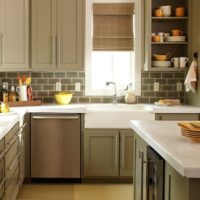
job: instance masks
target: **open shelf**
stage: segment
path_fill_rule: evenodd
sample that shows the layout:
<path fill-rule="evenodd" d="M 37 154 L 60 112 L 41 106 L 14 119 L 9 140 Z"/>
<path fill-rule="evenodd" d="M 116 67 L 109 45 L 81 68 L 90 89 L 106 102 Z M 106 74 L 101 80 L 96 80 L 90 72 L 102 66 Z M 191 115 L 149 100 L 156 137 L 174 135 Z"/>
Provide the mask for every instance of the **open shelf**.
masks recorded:
<path fill-rule="evenodd" d="M 153 15 L 152 20 L 186 20 L 189 18 L 187 17 L 154 17 Z"/>
<path fill-rule="evenodd" d="M 186 42 L 161 42 L 163 43 L 159 42 L 152 42 L 153 45 L 178 45 L 176 44 L 183 45 L 187 45 L 190 43 Z"/>
<path fill-rule="evenodd" d="M 175 71 L 173 72 L 180 71 L 184 71 L 188 69 L 186 68 L 181 68 L 167 67 L 169 68 L 165 67 L 167 68 L 159 67 L 150 67 L 150 71 L 173 71 L 171 72 Z"/>

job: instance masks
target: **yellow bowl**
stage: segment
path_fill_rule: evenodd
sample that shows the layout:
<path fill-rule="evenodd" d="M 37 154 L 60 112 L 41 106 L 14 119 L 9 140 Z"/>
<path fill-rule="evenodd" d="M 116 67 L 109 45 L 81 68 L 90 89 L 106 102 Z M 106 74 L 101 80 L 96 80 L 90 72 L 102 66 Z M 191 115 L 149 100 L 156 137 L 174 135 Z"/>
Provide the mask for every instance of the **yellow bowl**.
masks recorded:
<path fill-rule="evenodd" d="M 63 92 L 59 92 L 61 93 L 55 94 L 55 99 L 57 104 L 64 105 L 66 105 L 70 103 L 72 97 L 72 93 Z"/>

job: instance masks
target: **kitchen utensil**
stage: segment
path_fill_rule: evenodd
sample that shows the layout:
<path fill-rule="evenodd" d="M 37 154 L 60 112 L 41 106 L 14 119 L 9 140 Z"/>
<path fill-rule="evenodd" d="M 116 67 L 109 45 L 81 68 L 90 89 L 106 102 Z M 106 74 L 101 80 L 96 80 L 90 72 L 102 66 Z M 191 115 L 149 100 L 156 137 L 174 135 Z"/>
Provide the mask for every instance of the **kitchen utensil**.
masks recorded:
<path fill-rule="evenodd" d="M 154 11 L 154 15 L 157 17 L 163 17 L 163 10 L 161 9 L 157 9 Z"/>
<path fill-rule="evenodd" d="M 178 29 L 173 29 L 172 31 L 171 29 L 172 36 L 182 36 L 183 35 L 183 31 L 182 31 Z"/>
<path fill-rule="evenodd" d="M 175 10 L 175 16 L 178 17 L 183 17 L 185 14 L 185 8 L 183 7 L 177 7 Z"/>
<path fill-rule="evenodd" d="M 170 17 L 171 16 L 171 12 L 172 8 L 171 5 L 167 5 L 165 6 L 160 6 L 159 8 L 163 10 L 163 16 L 166 17 Z"/>
<path fill-rule="evenodd" d="M 26 85 L 30 85 L 31 81 L 31 77 L 29 77 L 31 76 L 27 77 L 26 81 Z"/>
<path fill-rule="evenodd" d="M 16 86 L 16 90 L 19 95 L 19 101 L 27 101 L 28 100 L 27 97 L 27 85 L 22 85 L 17 87 Z"/>
<path fill-rule="evenodd" d="M 180 57 L 180 68 L 185 68 L 187 63 L 188 63 L 189 59 L 186 57 Z"/>
<path fill-rule="evenodd" d="M 172 64 L 173 62 L 173 67 L 178 68 L 180 64 L 179 57 L 175 57 L 171 59 Z"/>
<path fill-rule="evenodd" d="M 70 103 L 72 97 L 72 93 L 63 92 L 59 92 L 61 93 L 55 94 L 55 99 L 57 104 L 64 105 L 66 105 Z"/>
<path fill-rule="evenodd" d="M 155 67 L 163 67 L 164 68 L 171 67 L 171 62 L 169 61 L 152 61 L 152 66 Z"/>
<path fill-rule="evenodd" d="M 165 61 L 169 59 L 170 59 L 171 55 L 172 54 L 168 53 L 166 54 L 153 54 L 154 59 L 157 61 Z"/>

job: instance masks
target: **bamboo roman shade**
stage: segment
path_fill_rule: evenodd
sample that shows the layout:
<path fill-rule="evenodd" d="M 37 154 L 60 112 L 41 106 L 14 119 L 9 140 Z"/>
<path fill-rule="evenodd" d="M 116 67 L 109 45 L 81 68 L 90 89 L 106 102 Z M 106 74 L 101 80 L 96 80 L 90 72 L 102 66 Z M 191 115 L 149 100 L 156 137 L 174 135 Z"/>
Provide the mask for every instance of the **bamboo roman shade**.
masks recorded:
<path fill-rule="evenodd" d="M 132 51 L 133 49 L 133 24 L 134 4 L 132 3 L 94 3 L 93 6 L 93 50 L 110 51 Z"/>

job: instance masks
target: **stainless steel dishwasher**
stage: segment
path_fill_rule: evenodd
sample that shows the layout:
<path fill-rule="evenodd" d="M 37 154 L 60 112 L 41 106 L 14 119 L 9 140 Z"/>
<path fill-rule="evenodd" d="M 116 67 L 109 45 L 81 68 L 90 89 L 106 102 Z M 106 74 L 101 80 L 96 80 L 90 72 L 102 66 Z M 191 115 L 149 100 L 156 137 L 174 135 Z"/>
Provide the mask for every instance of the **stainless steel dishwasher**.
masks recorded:
<path fill-rule="evenodd" d="M 80 178 L 80 143 L 81 121 L 81 116 L 78 114 L 32 114 L 31 119 L 31 178 Z"/>

